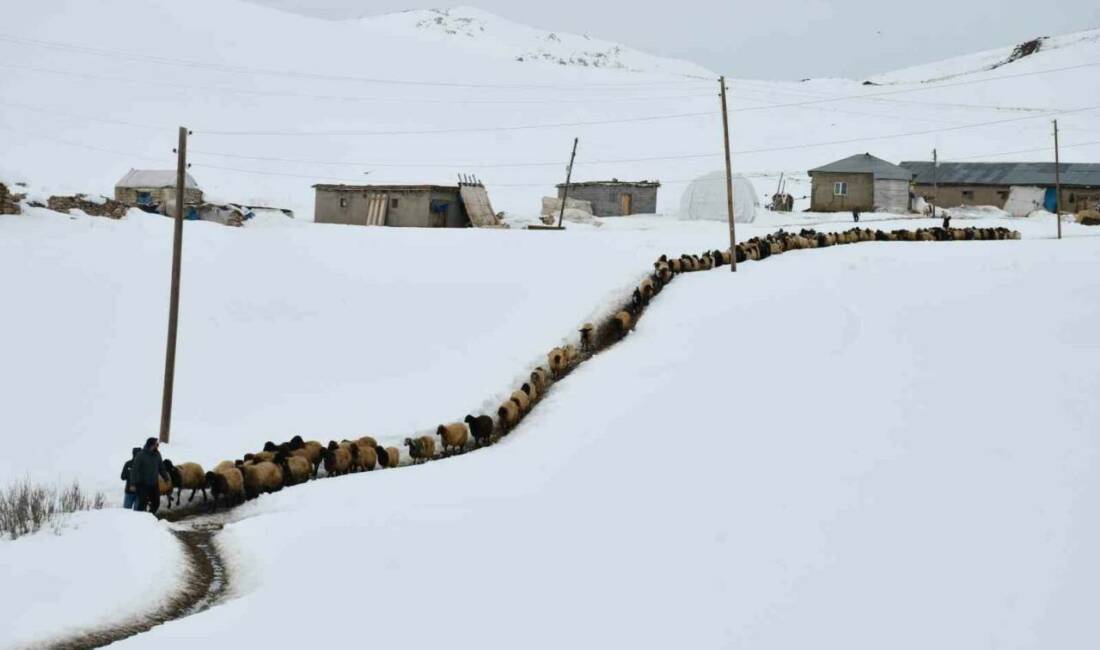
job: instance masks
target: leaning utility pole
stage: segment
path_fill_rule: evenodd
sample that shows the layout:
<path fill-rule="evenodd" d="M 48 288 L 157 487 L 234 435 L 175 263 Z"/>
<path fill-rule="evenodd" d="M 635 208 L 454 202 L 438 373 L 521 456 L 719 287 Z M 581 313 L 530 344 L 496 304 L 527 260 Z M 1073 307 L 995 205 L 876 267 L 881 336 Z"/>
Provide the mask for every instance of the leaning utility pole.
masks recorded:
<path fill-rule="evenodd" d="M 731 272 L 736 272 L 737 261 L 736 254 L 735 220 L 733 202 L 732 176 L 729 137 L 728 117 L 725 79 L 723 75 L 719 80 L 722 113 L 725 156 L 727 200 L 728 220 L 730 239 Z"/>
<path fill-rule="evenodd" d="M 571 177 L 578 142 L 579 138 L 575 137 L 570 160 L 567 170 L 567 176 L 564 188 L 557 227 L 560 229 L 562 226 L 566 204 L 570 187 Z"/>
<path fill-rule="evenodd" d="M 938 154 L 937 149 L 933 149 L 933 167 L 932 171 L 933 179 L 932 210 L 932 218 L 936 219 L 936 206 L 938 198 Z"/>
<path fill-rule="evenodd" d="M 181 270 L 181 258 L 187 163 L 186 159 L 188 131 L 186 127 L 179 127 L 179 142 L 177 150 L 177 171 L 175 201 L 174 231 L 169 313 L 161 419 L 159 437 L 160 442 L 169 443 L 174 381 L 174 374 L 179 304 L 179 290 Z"/>
<path fill-rule="evenodd" d="M 1059 134 L 1058 129 L 1058 124 L 1057 119 L 1053 120 L 1054 136 L 1055 168 L 1056 210 L 1057 236 L 1058 240 L 1062 238 L 1061 214 L 1061 197 L 1060 174 Z"/>

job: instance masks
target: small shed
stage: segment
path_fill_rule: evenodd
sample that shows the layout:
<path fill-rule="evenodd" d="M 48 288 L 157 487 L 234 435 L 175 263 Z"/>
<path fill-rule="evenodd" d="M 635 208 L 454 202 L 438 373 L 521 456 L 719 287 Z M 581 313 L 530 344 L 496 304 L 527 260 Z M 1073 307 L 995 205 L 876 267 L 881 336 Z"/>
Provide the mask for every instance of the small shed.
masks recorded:
<path fill-rule="evenodd" d="M 593 214 L 600 217 L 625 216 L 636 214 L 651 214 L 656 212 L 657 191 L 660 186 L 659 182 L 649 181 L 625 182 L 614 179 L 608 181 L 597 181 L 569 183 L 568 198 L 587 201 L 592 204 Z M 557 185 L 558 197 L 562 198 L 565 194 L 566 184 Z"/>
<path fill-rule="evenodd" d="M 866 153 L 849 157 L 809 171 L 812 180 L 811 211 L 818 212 L 859 211 L 876 211 L 902 213 L 910 211 L 910 184 L 914 172 Z"/>
<path fill-rule="evenodd" d="M 167 214 L 174 210 L 177 175 L 176 170 L 142 170 L 132 169 L 115 185 L 115 200 L 130 206 L 152 209 Z M 184 205 L 200 205 L 203 201 L 203 192 L 190 174 L 185 174 Z"/>
<path fill-rule="evenodd" d="M 493 226 L 497 225 L 485 188 L 479 183 L 462 183 L 455 185 L 315 185 L 315 222 L 320 223 L 401 227 L 444 227 Z"/>

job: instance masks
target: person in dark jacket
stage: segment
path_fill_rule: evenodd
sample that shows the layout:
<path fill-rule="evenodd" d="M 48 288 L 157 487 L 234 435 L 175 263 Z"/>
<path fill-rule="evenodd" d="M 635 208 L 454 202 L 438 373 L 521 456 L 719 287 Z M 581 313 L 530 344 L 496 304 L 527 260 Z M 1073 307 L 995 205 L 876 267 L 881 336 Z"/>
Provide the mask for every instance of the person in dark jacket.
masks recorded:
<path fill-rule="evenodd" d="M 853 209 L 852 212 L 854 222 L 858 223 L 860 218 L 860 211 L 857 209 Z"/>
<path fill-rule="evenodd" d="M 130 471 L 130 478 L 135 488 L 137 495 L 136 511 L 149 511 L 155 515 L 159 508 L 160 498 L 158 486 L 158 478 L 170 479 L 158 449 L 159 443 L 156 438 L 148 438 L 142 450 L 133 459 Z"/>
<path fill-rule="evenodd" d="M 137 499 L 137 494 L 133 484 L 130 479 L 131 469 L 133 460 L 142 449 L 138 447 L 132 448 L 132 458 L 125 463 L 122 469 L 121 476 L 121 480 L 125 481 L 124 498 L 123 508 L 129 510 L 134 509 Z"/>

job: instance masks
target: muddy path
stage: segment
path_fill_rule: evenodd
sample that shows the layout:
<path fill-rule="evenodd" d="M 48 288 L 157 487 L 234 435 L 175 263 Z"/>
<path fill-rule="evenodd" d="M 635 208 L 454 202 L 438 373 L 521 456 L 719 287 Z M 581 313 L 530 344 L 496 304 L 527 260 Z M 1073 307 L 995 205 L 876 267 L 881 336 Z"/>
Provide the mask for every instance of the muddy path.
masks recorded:
<path fill-rule="evenodd" d="M 187 573 L 181 588 L 164 607 L 153 613 L 137 618 L 130 622 L 81 633 L 77 635 L 50 643 L 46 647 L 62 650 L 79 650 L 102 647 L 148 631 L 161 624 L 196 614 L 206 610 L 219 603 L 227 595 L 230 577 L 225 563 L 214 540 L 215 534 L 223 528 L 221 524 L 196 522 L 171 531 L 181 543 L 184 550 Z"/>

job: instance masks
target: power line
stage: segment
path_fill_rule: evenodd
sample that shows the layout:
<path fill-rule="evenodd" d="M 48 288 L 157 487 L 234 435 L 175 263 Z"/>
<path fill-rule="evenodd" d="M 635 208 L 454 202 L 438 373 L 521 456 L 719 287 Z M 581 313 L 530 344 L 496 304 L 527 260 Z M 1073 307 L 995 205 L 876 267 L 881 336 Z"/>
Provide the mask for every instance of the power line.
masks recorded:
<path fill-rule="evenodd" d="M 108 118 L 103 118 L 77 114 L 46 107 L 30 105 L 0 100 L 0 106 L 22 110 L 35 113 L 60 116 L 73 119 L 118 126 L 157 131 L 166 131 L 176 127 L 162 125 L 152 125 Z"/>
<path fill-rule="evenodd" d="M 233 159 L 331 166 L 395 168 L 422 168 L 426 167 L 447 168 L 475 168 L 479 169 L 494 168 L 539 167 L 564 167 L 565 161 L 490 163 L 448 162 L 414 163 L 388 163 L 326 160 L 257 156 L 197 150 L 189 153 L 193 154 Z M 611 159 L 584 161 L 576 161 L 580 165 L 586 165 L 695 159 L 721 157 L 721 153 L 698 153 L 677 155 Z"/>
<path fill-rule="evenodd" d="M 326 95 L 274 90 L 255 90 L 196 84 L 175 83 L 153 79 L 139 79 L 124 77 L 0 63 L 0 68 L 42 74 L 51 74 L 75 78 L 148 86 L 157 86 L 254 97 L 279 97 L 328 101 L 386 103 L 429 104 L 442 104 L 453 105 L 457 102 L 464 104 L 493 105 L 564 104 L 575 105 L 579 103 L 612 103 L 646 101 L 655 101 L 704 98 L 710 100 L 709 96 L 697 94 L 677 95 L 598 97 L 588 97 L 568 99 L 547 98 L 543 99 L 467 99 L 420 97 L 397 97 L 386 95 L 374 96 L 352 95 Z"/>
<path fill-rule="evenodd" d="M 250 131 L 194 130 L 202 135 L 227 136 L 291 137 L 304 136 L 339 136 L 343 137 L 366 136 L 438 135 L 443 134 L 498 132 L 605 125 L 659 121 L 718 115 L 716 111 L 697 112 L 615 119 L 505 126 L 436 129 L 358 131 Z"/>
<path fill-rule="evenodd" d="M 329 81 L 371 83 L 385 85 L 479 89 L 539 89 L 572 90 L 594 88 L 624 88 L 651 87 L 659 85 L 672 86 L 696 87 L 704 81 L 678 81 L 674 84 L 649 82 L 614 83 L 552 84 L 492 84 L 379 78 L 238 66 L 187 59 L 182 59 L 97 48 L 83 45 L 25 38 L 8 34 L 0 34 L 0 41 L 24 45 L 103 57 L 179 67 L 243 74 Z"/>

